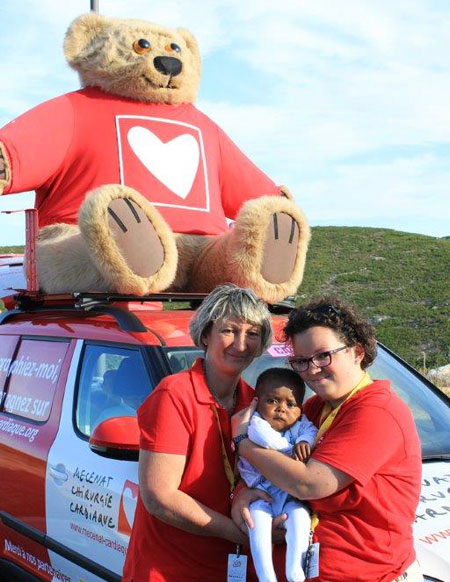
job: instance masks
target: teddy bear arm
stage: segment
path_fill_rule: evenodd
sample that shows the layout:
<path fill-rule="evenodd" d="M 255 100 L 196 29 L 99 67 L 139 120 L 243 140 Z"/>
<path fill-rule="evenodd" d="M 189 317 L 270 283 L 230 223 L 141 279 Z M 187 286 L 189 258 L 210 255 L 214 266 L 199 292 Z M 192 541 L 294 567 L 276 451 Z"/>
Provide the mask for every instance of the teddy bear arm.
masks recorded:
<path fill-rule="evenodd" d="M 63 170 L 65 157 L 72 140 L 74 123 L 72 106 L 68 96 L 62 96 L 43 103 L 24 113 L 8 124 L 0 129 L 0 156 L 6 169 L 5 177 L 0 175 L 4 192 L 11 193 L 23 192 L 40 188 L 43 184 Z"/>
<path fill-rule="evenodd" d="M 5 187 L 9 184 L 10 178 L 10 168 L 9 161 L 6 154 L 6 151 L 1 141 L 0 144 L 0 195 L 3 194 Z"/>

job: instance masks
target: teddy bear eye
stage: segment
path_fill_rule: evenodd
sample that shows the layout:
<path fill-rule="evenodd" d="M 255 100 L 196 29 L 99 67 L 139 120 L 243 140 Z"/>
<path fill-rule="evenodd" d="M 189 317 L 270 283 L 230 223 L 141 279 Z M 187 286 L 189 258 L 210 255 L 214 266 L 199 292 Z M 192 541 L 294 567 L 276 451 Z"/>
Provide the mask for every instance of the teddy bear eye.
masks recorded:
<path fill-rule="evenodd" d="M 141 38 L 133 43 L 133 48 L 136 53 L 141 55 L 146 53 L 150 51 L 151 50 L 151 46 L 150 42 L 146 39 L 145 38 Z"/>
<path fill-rule="evenodd" d="M 168 46 L 170 46 L 170 49 L 176 52 L 180 53 L 181 51 L 181 49 L 179 45 L 175 43 L 172 43 Z"/>

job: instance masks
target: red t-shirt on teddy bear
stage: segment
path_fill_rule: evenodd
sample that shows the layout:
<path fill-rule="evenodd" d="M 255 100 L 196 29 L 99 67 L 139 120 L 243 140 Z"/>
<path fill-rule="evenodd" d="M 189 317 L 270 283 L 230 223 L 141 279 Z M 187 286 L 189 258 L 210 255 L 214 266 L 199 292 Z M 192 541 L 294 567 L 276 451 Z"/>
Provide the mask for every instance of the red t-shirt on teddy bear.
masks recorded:
<path fill-rule="evenodd" d="M 244 201 L 266 195 L 279 195 L 279 188 L 246 157 L 220 128 L 191 104 L 174 105 L 150 104 L 113 96 L 97 88 L 87 88 L 49 100 L 24 114 L 0 130 L 0 140 L 5 146 L 12 170 L 12 181 L 5 188 L 5 194 L 36 189 L 40 227 L 60 222 L 76 224 L 78 210 L 87 193 L 97 187 L 107 184 L 122 184 L 134 188 L 155 205 L 175 232 L 214 235 L 227 231 L 226 218 L 234 219 Z"/>

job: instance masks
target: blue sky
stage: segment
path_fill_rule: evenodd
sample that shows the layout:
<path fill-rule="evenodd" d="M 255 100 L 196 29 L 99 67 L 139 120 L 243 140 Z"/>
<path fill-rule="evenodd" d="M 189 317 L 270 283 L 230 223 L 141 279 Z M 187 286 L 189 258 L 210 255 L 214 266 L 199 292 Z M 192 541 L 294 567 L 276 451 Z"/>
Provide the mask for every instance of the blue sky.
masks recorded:
<path fill-rule="evenodd" d="M 174 27 L 183 26 L 195 33 L 203 56 L 203 76 L 197 106 L 219 123 L 245 153 L 277 182 L 288 185 L 312 225 L 335 225 L 382 227 L 440 237 L 450 235 L 450 108 L 448 104 L 450 92 L 450 3 L 445 0 L 377 0 L 219 0 L 197 1 L 177 0 L 100 0 L 100 12 L 108 16 L 144 19 Z M 0 54 L 8 57 L 0 65 L 2 88 L 0 99 L 0 126 L 5 124 L 20 113 L 49 98 L 79 88 L 77 75 L 65 64 L 62 48 L 64 33 L 73 18 L 90 9 L 90 0 L 2 0 L 0 4 Z M 0 245 L 22 244 L 25 237 L 21 213 L 0 216 Z M 31 193 L 0 198 L 0 211 L 21 208 L 34 204 Z"/>

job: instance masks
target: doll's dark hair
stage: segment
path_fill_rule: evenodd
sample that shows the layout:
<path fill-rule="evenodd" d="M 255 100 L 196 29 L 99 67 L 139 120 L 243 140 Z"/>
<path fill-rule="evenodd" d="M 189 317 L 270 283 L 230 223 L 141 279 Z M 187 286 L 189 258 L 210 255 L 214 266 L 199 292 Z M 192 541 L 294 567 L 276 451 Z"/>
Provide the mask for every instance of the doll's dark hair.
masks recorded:
<path fill-rule="evenodd" d="M 364 351 L 364 357 L 361 363 L 361 368 L 365 369 L 374 361 L 377 350 L 374 327 L 357 313 L 356 308 L 335 296 L 322 296 L 298 307 L 290 313 L 288 321 L 283 331 L 284 341 L 291 343 L 294 335 L 301 333 L 312 327 L 327 327 L 333 330 L 348 347 L 353 347 L 360 344 Z"/>

